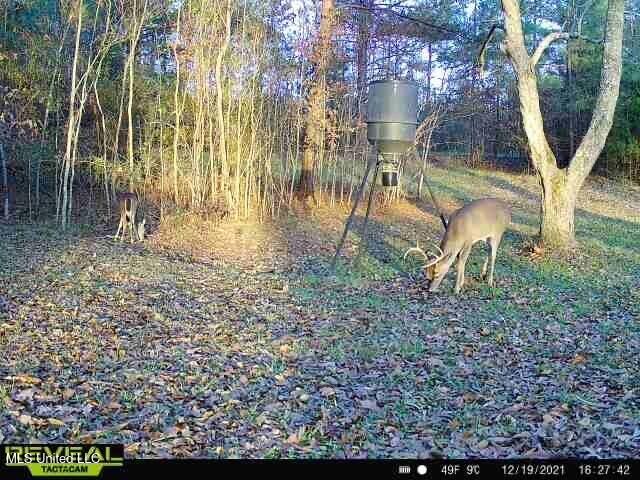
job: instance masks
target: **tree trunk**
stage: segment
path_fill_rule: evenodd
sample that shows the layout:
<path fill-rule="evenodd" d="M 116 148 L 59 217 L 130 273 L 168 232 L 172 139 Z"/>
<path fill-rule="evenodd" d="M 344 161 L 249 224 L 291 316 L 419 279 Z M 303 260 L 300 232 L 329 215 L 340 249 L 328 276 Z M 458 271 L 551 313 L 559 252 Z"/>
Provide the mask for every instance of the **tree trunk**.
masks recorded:
<path fill-rule="evenodd" d="M 78 17 L 75 44 L 74 55 L 71 78 L 72 82 L 69 100 L 69 116 L 68 120 L 66 144 L 64 159 L 64 170 L 61 183 L 62 203 L 58 200 L 57 205 L 57 216 L 59 215 L 62 228 L 66 230 L 69 220 L 68 216 L 69 210 L 69 205 L 72 201 L 70 193 L 71 190 L 69 180 L 71 170 L 73 151 L 73 141 L 75 136 L 76 122 L 77 109 L 76 105 L 77 89 L 77 73 L 80 50 L 80 39 L 82 27 L 82 0 L 79 0 L 77 6 L 77 13 Z"/>
<path fill-rule="evenodd" d="M 133 108 L 135 61 L 136 52 L 144 24 L 147 8 L 148 1 L 145 0 L 142 13 L 138 19 L 138 8 L 137 1 L 134 0 L 132 10 L 132 30 L 130 40 L 130 47 L 128 61 L 129 79 L 127 114 L 128 127 L 127 136 L 127 149 L 129 164 L 129 190 L 134 192 L 134 185 L 139 180 L 135 174 L 134 161 Z"/>
<path fill-rule="evenodd" d="M 370 24 L 371 12 L 365 9 L 371 8 L 371 0 L 360 0 L 360 4 L 364 7 L 362 11 L 358 11 L 357 16 L 358 31 L 357 50 L 357 91 L 358 113 L 358 119 L 360 122 L 364 121 L 364 113 L 363 109 L 367 83 L 367 71 L 369 55 L 370 40 Z"/>
<path fill-rule="evenodd" d="M 226 5 L 225 22 L 225 37 L 222 45 L 218 51 L 216 62 L 215 76 L 216 82 L 216 108 L 219 137 L 219 152 L 222 169 L 221 191 L 223 192 L 228 206 L 237 210 L 237 196 L 232 202 L 231 193 L 228 186 L 230 182 L 226 140 L 227 138 L 224 114 L 223 93 L 223 79 L 222 70 L 224 57 L 228 49 L 231 38 L 231 1 L 229 0 Z M 237 176 L 240 173 L 236 172 Z"/>
<path fill-rule="evenodd" d="M 3 146 L 0 142 L 0 163 L 2 167 L 2 194 L 3 192 L 2 198 L 4 217 L 5 221 L 9 221 L 9 188 L 6 158 L 4 152 Z"/>
<path fill-rule="evenodd" d="M 573 74 L 572 53 L 572 49 L 567 47 L 566 74 L 566 88 L 568 96 L 568 128 L 569 144 L 567 158 L 571 159 L 575 152 L 575 116 L 576 108 L 574 84 Z"/>
<path fill-rule="evenodd" d="M 174 126 L 173 147 L 172 153 L 173 155 L 173 194 L 175 207 L 179 205 L 180 195 L 179 197 L 178 176 L 179 170 L 178 166 L 179 146 L 181 110 L 180 99 L 180 59 L 178 53 L 177 39 L 174 47 L 174 51 L 176 71 L 176 76 L 174 94 L 175 122 Z M 180 35 L 181 5 L 178 6 L 176 29 L 176 35 L 178 39 Z"/>
<path fill-rule="evenodd" d="M 611 127 L 619 90 L 621 71 L 622 42 L 624 21 L 624 0 L 609 0 L 608 6 L 599 94 L 589 128 L 570 162 L 568 168 L 562 169 L 558 167 L 555 156 L 546 138 L 540 105 L 535 67 L 547 47 L 555 40 L 568 39 L 570 34 L 563 32 L 552 32 L 542 39 L 531 56 L 526 49 L 518 0 L 501 0 L 505 19 L 506 38 L 504 46 L 516 73 L 523 124 L 530 148 L 531 159 L 539 177 L 542 188 L 540 236 L 544 244 L 557 248 L 571 247 L 575 239 L 574 216 L 577 195 L 601 152 Z"/>
<path fill-rule="evenodd" d="M 432 43 L 429 41 L 427 49 L 428 50 L 427 69 L 427 79 L 426 77 L 427 85 L 426 83 L 427 90 L 426 95 L 427 93 L 427 102 L 430 103 L 431 101 L 431 95 L 432 73 Z"/>
<path fill-rule="evenodd" d="M 134 151 L 133 118 L 133 102 L 134 80 L 134 65 L 137 39 L 134 38 L 132 32 L 132 37 L 130 43 L 130 48 L 128 61 L 129 65 L 128 101 L 127 108 L 127 152 L 129 163 L 129 191 L 134 192 Z M 136 2 L 134 1 L 134 11 L 133 15 L 135 16 Z"/>
<path fill-rule="evenodd" d="M 332 54 L 331 44 L 334 28 L 335 6 L 334 0 L 322 0 L 322 10 L 319 36 L 314 46 L 311 62 L 314 68 L 314 73 L 311 81 L 312 87 L 309 95 L 307 116 L 305 120 L 304 137 L 304 145 L 301 174 L 296 188 L 298 200 L 305 201 L 310 197 L 314 197 L 315 190 L 314 181 L 315 156 L 324 144 L 326 88 L 326 81 L 325 76 Z"/>
<path fill-rule="evenodd" d="M 567 176 L 564 170 L 558 170 L 554 176 L 544 178 L 540 177 L 540 181 L 542 189 L 541 210 L 540 238 L 543 244 L 554 246 L 569 246 L 573 245 L 575 237 L 575 226 L 574 215 L 577 191 L 567 186 Z"/>
<path fill-rule="evenodd" d="M 501 109 L 500 96 L 501 93 L 500 88 L 501 68 L 500 71 L 496 76 L 495 93 L 495 115 L 494 138 L 493 150 L 494 168 L 498 165 L 499 160 L 500 146 L 501 113 Z"/>

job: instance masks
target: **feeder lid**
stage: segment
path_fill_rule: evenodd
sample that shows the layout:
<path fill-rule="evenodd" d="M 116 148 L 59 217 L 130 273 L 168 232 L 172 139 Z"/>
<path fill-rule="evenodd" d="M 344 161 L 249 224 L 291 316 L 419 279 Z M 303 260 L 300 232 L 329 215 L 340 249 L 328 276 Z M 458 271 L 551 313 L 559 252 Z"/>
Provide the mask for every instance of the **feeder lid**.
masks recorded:
<path fill-rule="evenodd" d="M 379 80 L 370 83 L 367 107 L 367 123 L 395 123 L 417 125 L 417 84 L 413 82 L 405 80 Z"/>

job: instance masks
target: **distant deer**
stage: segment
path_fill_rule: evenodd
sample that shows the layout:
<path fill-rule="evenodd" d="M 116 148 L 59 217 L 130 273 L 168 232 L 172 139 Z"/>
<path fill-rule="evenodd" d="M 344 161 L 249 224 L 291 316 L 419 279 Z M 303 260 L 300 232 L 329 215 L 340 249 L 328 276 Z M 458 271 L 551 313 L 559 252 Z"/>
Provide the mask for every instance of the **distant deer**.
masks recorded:
<path fill-rule="evenodd" d="M 144 217 L 138 224 L 136 218 L 139 205 L 139 200 L 136 194 L 128 192 L 117 195 L 120 214 L 120 220 L 115 238 L 116 240 L 122 231 L 121 241 L 123 241 L 126 232 L 128 229 L 131 243 L 134 243 L 134 236 L 138 240 L 143 241 L 145 236 L 146 219 Z"/>
<path fill-rule="evenodd" d="M 404 256 L 405 261 L 410 253 L 419 253 L 428 261 L 424 266 L 427 278 L 431 282 L 429 291 L 436 292 L 454 261 L 458 258 L 455 292 L 459 293 L 464 283 L 465 271 L 465 265 L 473 245 L 479 241 L 486 241 L 491 248 L 483 267 L 481 276 L 485 279 L 487 268 L 490 262 L 488 285 L 493 286 L 494 267 L 498 248 L 505 230 L 511 224 L 511 208 L 499 199 L 489 198 L 472 201 L 452 214 L 447 224 L 446 231 L 439 247 L 437 247 L 438 255 L 431 259 L 424 251 L 417 246 L 409 249 Z"/>

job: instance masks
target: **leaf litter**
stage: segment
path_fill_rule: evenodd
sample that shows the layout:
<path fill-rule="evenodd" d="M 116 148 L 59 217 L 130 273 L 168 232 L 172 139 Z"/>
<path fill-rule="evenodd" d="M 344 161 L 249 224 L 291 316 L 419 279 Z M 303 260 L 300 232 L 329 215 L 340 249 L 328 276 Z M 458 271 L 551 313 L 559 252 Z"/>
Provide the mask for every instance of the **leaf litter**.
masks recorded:
<path fill-rule="evenodd" d="M 591 264 L 606 236 L 584 245 L 585 253 L 569 273 L 543 259 L 533 262 L 522 253 L 517 236 L 506 239 L 504 256 L 498 263 L 498 287 L 492 291 L 480 283 L 472 266 L 462 295 L 429 295 L 421 279 L 396 260 L 412 241 L 415 229 L 433 240 L 439 235 L 437 220 L 413 206 L 405 205 L 373 216 L 371 250 L 358 265 L 332 272 L 326 267 L 343 218 L 330 209 L 308 221 L 303 218 L 260 227 L 256 236 L 248 223 L 203 239 L 176 241 L 176 232 L 158 231 L 145 246 L 121 245 L 105 239 L 51 233 L 48 226 L 0 227 L 5 240 L 0 277 L 0 442 L 122 442 L 131 457 L 419 457 L 479 457 L 634 456 L 640 449 L 640 340 L 638 280 L 639 247 L 609 253 L 609 266 Z M 242 235 L 245 249 L 233 249 L 234 235 Z M 549 280 L 564 275 L 565 283 Z"/>

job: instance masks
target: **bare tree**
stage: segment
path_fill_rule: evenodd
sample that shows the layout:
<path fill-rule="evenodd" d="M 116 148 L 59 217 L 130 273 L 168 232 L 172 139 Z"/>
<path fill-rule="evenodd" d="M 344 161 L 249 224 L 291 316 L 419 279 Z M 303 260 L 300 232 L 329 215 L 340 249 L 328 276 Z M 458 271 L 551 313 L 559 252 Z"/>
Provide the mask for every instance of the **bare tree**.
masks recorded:
<path fill-rule="evenodd" d="M 504 48 L 512 63 L 516 73 L 522 118 L 530 149 L 531 159 L 539 177 L 542 188 L 540 236 L 544 244 L 563 248 L 573 244 L 575 237 L 574 218 L 577 195 L 602 150 L 611 127 L 618 96 L 621 74 L 621 60 L 624 18 L 624 0 L 609 0 L 608 5 L 599 93 L 589 128 L 569 163 L 568 168 L 559 168 L 554 154 L 545 135 L 537 84 L 536 65 L 545 51 L 553 41 L 570 38 L 570 33 L 560 31 L 551 33 L 541 40 L 532 54 L 528 53 L 525 45 L 520 8 L 518 0 L 502 0 L 502 8 L 505 18 L 506 36 Z"/>
<path fill-rule="evenodd" d="M 4 154 L 4 149 L 2 143 L 0 143 L 0 162 L 2 169 L 2 198 L 4 217 L 5 221 L 8 221 L 9 217 L 9 184 L 7 170 L 7 165 L 6 158 Z"/>
<path fill-rule="evenodd" d="M 83 11 L 82 4 L 82 0 L 78 0 L 76 8 L 77 20 L 75 46 L 71 80 L 72 82 L 69 103 L 69 115 L 66 136 L 66 147 L 63 162 L 64 166 L 62 174 L 63 175 L 61 184 L 60 193 L 62 197 L 62 203 L 58 202 L 58 206 L 57 210 L 63 228 L 66 228 L 68 221 L 69 205 L 71 202 L 70 193 L 71 187 L 70 183 L 71 179 L 70 176 L 73 159 L 73 148 L 78 114 L 76 104 L 76 98 L 78 93 L 77 78 L 78 62 L 80 54 L 80 36 L 82 28 Z"/>
<path fill-rule="evenodd" d="M 325 105 L 327 92 L 325 76 L 331 59 L 331 46 L 335 23 L 335 0 L 322 0 L 322 8 L 319 35 L 314 45 L 311 60 L 313 67 L 313 75 L 311 79 L 311 88 L 307 105 L 308 109 L 305 122 L 305 134 L 302 163 L 302 171 L 297 186 L 297 192 L 299 200 L 304 200 L 314 196 L 315 189 L 314 184 L 314 174 L 315 156 L 324 145 Z"/>
<path fill-rule="evenodd" d="M 367 71 L 369 59 L 369 53 L 371 41 L 371 14 L 370 10 L 373 4 L 372 0 L 360 0 L 360 4 L 364 7 L 356 12 L 357 20 L 357 42 L 356 61 L 357 83 L 356 90 L 358 105 L 358 121 L 364 121 L 364 113 L 363 108 L 367 84 Z"/>
<path fill-rule="evenodd" d="M 433 133 L 439 123 L 443 108 L 442 104 L 439 103 L 435 105 L 430 113 L 417 128 L 415 145 L 421 147 L 421 152 L 420 159 L 422 163 L 418 184 L 418 197 L 422 198 L 423 187 L 425 180 L 425 172 L 428 166 L 428 161 Z"/>
<path fill-rule="evenodd" d="M 175 64 L 176 72 L 174 96 L 175 120 L 173 140 L 173 190 L 174 202 L 177 206 L 179 202 L 179 196 L 178 179 L 179 169 L 178 165 L 180 126 L 181 116 L 183 108 L 180 101 L 180 60 L 178 52 L 178 43 L 180 40 L 180 25 L 182 6 L 183 5 L 179 4 L 177 13 L 176 34 L 176 39 L 173 45 L 173 50 L 175 58 Z"/>
<path fill-rule="evenodd" d="M 129 40 L 129 50 L 128 61 L 129 81 L 127 115 L 128 125 L 127 130 L 128 138 L 127 148 L 129 163 L 129 188 L 133 190 L 134 160 L 133 127 L 133 115 L 134 77 L 135 71 L 134 66 L 136 53 L 142 30 L 145 24 L 145 18 L 147 13 L 148 1 L 143 2 L 142 12 L 139 12 L 137 0 L 133 0 L 131 16 L 131 30 Z"/>
<path fill-rule="evenodd" d="M 222 184 L 221 189 L 227 197 L 228 204 L 230 192 L 228 188 L 229 175 L 229 171 L 227 151 L 227 137 L 225 127 L 224 109 L 223 100 L 223 78 L 222 71 L 223 61 L 229 47 L 231 39 L 231 21 L 232 7 L 231 0 L 228 0 L 226 6 L 224 17 L 224 39 L 217 55 L 215 72 L 216 84 L 216 107 L 218 127 L 219 151 L 220 161 L 222 165 Z"/>

